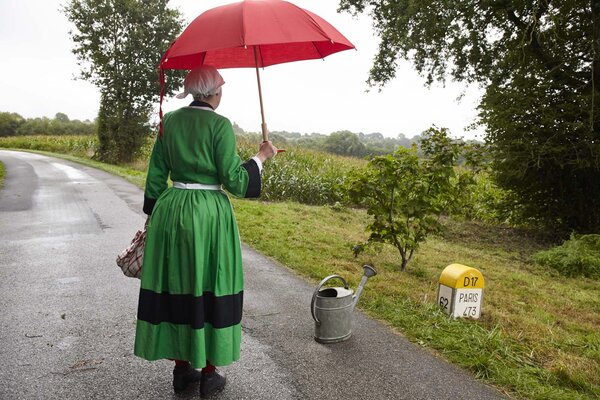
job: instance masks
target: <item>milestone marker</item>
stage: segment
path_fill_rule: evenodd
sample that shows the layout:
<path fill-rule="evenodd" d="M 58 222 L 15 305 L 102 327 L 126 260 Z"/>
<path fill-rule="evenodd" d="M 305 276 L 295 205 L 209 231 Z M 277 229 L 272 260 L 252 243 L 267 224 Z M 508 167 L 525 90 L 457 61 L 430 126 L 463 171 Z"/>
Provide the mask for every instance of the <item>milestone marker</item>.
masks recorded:
<path fill-rule="evenodd" d="M 440 275 L 438 292 L 438 303 L 444 312 L 455 318 L 469 318 L 478 319 L 480 316 L 483 297 L 484 279 L 480 271 L 474 268 L 459 264 L 451 264 L 446 267 Z"/>

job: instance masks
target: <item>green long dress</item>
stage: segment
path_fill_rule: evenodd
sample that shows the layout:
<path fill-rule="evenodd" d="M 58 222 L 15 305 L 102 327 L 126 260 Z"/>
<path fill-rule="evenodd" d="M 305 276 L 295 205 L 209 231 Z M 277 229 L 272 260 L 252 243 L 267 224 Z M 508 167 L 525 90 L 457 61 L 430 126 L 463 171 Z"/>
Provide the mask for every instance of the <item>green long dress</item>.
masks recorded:
<path fill-rule="evenodd" d="M 260 192 L 260 174 L 254 161 L 243 164 L 237 153 L 234 133 L 230 121 L 207 108 L 185 107 L 165 115 L 163 120 L 164 134 L 156 140 L 150 160 L 145 191 L 145 211 L 150 215 L 143 262 L 134 354 L 147 360 L 167 359 L 188 360 L 195 369 L 204 367 L 207 361 L 216 366 L 227 365 L 239 359 L 240 352 L 243 293 L 243 276 L 241 252 L 238 229 L 231 204 L 226 193 L 220 190 L 209 190 L 168 188 L 167 179 L 185 183 L 220 184 L 234 196 L 241 197 L 248 195 L 249 185 L 256 185 L 256 172 Z"/>

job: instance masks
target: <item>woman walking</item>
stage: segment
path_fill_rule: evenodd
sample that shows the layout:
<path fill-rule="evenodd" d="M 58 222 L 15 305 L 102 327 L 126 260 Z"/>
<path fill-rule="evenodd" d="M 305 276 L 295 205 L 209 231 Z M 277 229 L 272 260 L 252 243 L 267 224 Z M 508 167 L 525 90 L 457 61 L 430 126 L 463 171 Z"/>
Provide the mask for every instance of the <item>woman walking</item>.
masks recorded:
<path fill-rule="evenodd" d="M 163 119 L 163 133 L 155 142 L 149 165 L 145 192 L 144 211 L 149 217 L 142 273 L 134 354 L 147 360 L 174 359 L 173 384 L 175 393 L 184 390 L 191 382 L 200 381 L 201 396 L 206 397 L 224 387 L 225 379 L 214 367 L 228 365 L 239 359 L 240 354 L 243 281 L 241 251 L 238 230 L 231 204 L 223 189 L 238 197 L 258 197 L 260 193 L 262 164 L 278 152 L 270 142 L 263 142 L 256 156 L 243 163 L 237 153 L 235 137 L 230 121 L 213 111 L 220 105 L 224 80 L 214 67 L 204 66 L 189 72 L 184 82 L 184 91 L 179 98 L 192 94 L 194 101 L 188 106 L 166 114 Z M 173 181 L 173 188 L 167 188 L 168 177 Z"/>

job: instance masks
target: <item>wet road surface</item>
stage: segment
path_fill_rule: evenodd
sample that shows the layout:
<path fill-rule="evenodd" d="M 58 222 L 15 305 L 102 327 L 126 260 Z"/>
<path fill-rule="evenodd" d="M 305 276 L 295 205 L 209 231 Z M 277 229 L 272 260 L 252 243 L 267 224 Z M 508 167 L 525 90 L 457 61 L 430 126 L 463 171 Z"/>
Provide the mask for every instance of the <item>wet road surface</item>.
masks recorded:
<path fill-rule="evenodd" d="M 180 395 L 173 395 L 171 383 L 172 361 L 147 362 L 132 355 L 139 281 L 123 276 L 113 260 L 144 223 L 141 190 L 121 179 L 89 167 L 35 154 L 0 150 L 0 159 L 6 166 L 6 179 L 0 198 L 0 399 L 148 399 L 199 398 L 198 386 L 193 386 Z M 243 246 L 246 282 L 243 327 L 242 357 L 237 363 L 222 369 L 228 377 L 227 388 L 214 399 L 501 399 L 500 393 L 474 380 L 469 374 L 450 365 L 391 331 L 384 325 L 356 312 L 352 339 L 333 345 L 318 344 L 312 337 L 314 327 L 309 308 L 314 286 L 275 262 Z"/>

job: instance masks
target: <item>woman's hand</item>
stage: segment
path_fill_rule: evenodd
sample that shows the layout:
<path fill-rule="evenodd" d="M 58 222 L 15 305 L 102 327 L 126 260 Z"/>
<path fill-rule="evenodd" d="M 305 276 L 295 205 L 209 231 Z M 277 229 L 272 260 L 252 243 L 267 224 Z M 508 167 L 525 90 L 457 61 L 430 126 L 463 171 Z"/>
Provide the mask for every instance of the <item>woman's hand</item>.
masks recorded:
<path fill-rule="evenodd" d="M 257 156 L 261 161 L 263 163 L 267 160 L 272 158 L 273 157 L 277 154 L 277 148 L 273 145 L 271 141 L 265 141 L 261 143 Z"/>

